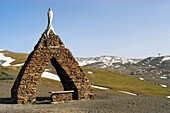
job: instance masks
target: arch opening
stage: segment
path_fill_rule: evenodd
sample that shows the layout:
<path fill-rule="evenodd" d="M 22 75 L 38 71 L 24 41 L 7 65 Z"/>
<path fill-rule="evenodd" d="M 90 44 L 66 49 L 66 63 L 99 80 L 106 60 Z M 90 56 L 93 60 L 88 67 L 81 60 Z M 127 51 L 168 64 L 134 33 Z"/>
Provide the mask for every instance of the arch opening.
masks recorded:
<path fill-rule="evenodd" d="M 52 65 L 55 69 L 60 79 L 64 89 L 64 91 L 73 90 L 74 90 L 73 97 L 74 100 L 77 100 L 78 98 L 78 91 L 73 81 L 69 76 L 66 71 L 65 69 L 64 71 L 64 65 L 61 66 L 58 61 L 54 58 L 51 58 L 50 60 Z"/>

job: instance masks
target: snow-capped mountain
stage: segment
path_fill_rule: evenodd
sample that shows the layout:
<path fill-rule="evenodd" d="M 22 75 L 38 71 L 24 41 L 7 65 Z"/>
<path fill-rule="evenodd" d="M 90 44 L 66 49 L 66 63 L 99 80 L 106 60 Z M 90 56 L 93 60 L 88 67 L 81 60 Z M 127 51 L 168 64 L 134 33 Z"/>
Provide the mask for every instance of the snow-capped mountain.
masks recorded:
<path fill-rule="evenodd" d="M 95 63 L 102 63 L 106 66 L 111 66 L 113 64 L 118 63 L 125 64 L 130 63 L 131 64 L 135 64 L 141 60 L 139 59 L 127 59 L 119 57 L 113 56 L 102 56 L 100 57 L 95 57 L 81 58 L 76 58 L 76 59 L 81 67 L 82 66 L 83 66 Z"/>
<path fill-rule="evenodd" d="M 104 68 L 113 67 L 117 68 L 123 66 L 127 67 L 128 66 L 146 67 L 159 68 L 169 68 L 170 70 L 170 56 L 153 57 L 149 57 L 145 59 L 129 59 L 113 56 L 102 56 L 100 57 L 96 57 L 80 58 L 76 58 L 76 59 L 78 62 L 80 66 L 84 66 L 95 67 Z"/>

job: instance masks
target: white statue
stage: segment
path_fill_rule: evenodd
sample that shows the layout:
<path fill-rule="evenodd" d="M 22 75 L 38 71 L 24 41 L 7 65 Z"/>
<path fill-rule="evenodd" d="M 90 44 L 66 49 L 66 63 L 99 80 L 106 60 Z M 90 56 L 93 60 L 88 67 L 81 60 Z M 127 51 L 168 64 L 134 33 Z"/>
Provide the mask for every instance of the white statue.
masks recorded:
<path fill-rule="evenodd" d="M 53 13 L 53 12 L 50 7 L 47 14 L 48 16 L 48 22 L 47 31 L 47 35 L 49 38 L 49 34 L 51 30 L 56 34 L 52 25 Z"/>

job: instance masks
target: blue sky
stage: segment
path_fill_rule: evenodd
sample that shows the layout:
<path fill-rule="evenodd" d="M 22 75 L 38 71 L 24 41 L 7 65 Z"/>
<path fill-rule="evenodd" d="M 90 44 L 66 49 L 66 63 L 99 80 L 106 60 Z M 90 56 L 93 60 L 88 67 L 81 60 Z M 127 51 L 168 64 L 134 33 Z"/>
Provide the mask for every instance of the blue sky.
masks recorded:
<path fill-rule="evenodd" d="M 157 56 L 158 52 L 164 55 L 170 55 L 170 1 L 166 0 L 41 0 L 0 0 L 0 48 L 16 52 L 30 53 L 46 28 L 47 24 L 47 12 L 49 7 L 51 7 L 54 13 L 53 24 L 56 33 L 60 36 L 66 47 L 70 49 L 74 56 L 79 57 L 92 57 L 96 56 L 107 55 L 118 56 L 128 58 L 142 58 L 150 56 Z"/>

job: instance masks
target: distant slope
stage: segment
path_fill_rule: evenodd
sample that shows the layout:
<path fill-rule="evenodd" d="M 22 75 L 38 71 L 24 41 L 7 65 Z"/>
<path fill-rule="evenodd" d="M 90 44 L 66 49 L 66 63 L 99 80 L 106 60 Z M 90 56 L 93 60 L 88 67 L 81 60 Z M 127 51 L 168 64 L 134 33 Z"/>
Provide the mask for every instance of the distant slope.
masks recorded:
<path fill-rule="evenodd" d="M 170 95 L 170 89 L 159 87 L 161 86 L 156 85 L 143 81 L 137 79 L 130 76 L 125 75 L 117 72 L 115 72 L 111 70 L 100 69 L 87 67 L 83 67 L 84 73 L 85 71 L 88 78 L 89 78 L 92 83 L 92 84 L 107 87 L 112 88 L 118 90 L 122 90 L 127 91 L 144 95 L 157 96 L 166 96 Z"/>
<path fill-rule="evenodd" d="M 127 59 L 119 57 L 111 56 L 103 56 L 99 57 L 95 57 L 81 58 L 77 58 L 77 62 L 78 61 L 80 65 L 88 67 L 92 67 L 105 69 L 109 69 L 129 75 L 136 78 L 145 80 L 145 81 L 159 85 L 163 87 L 165 87 L 170 88 L 170 56 L 169 56 L 149 57 L 144 59 Z"/>

